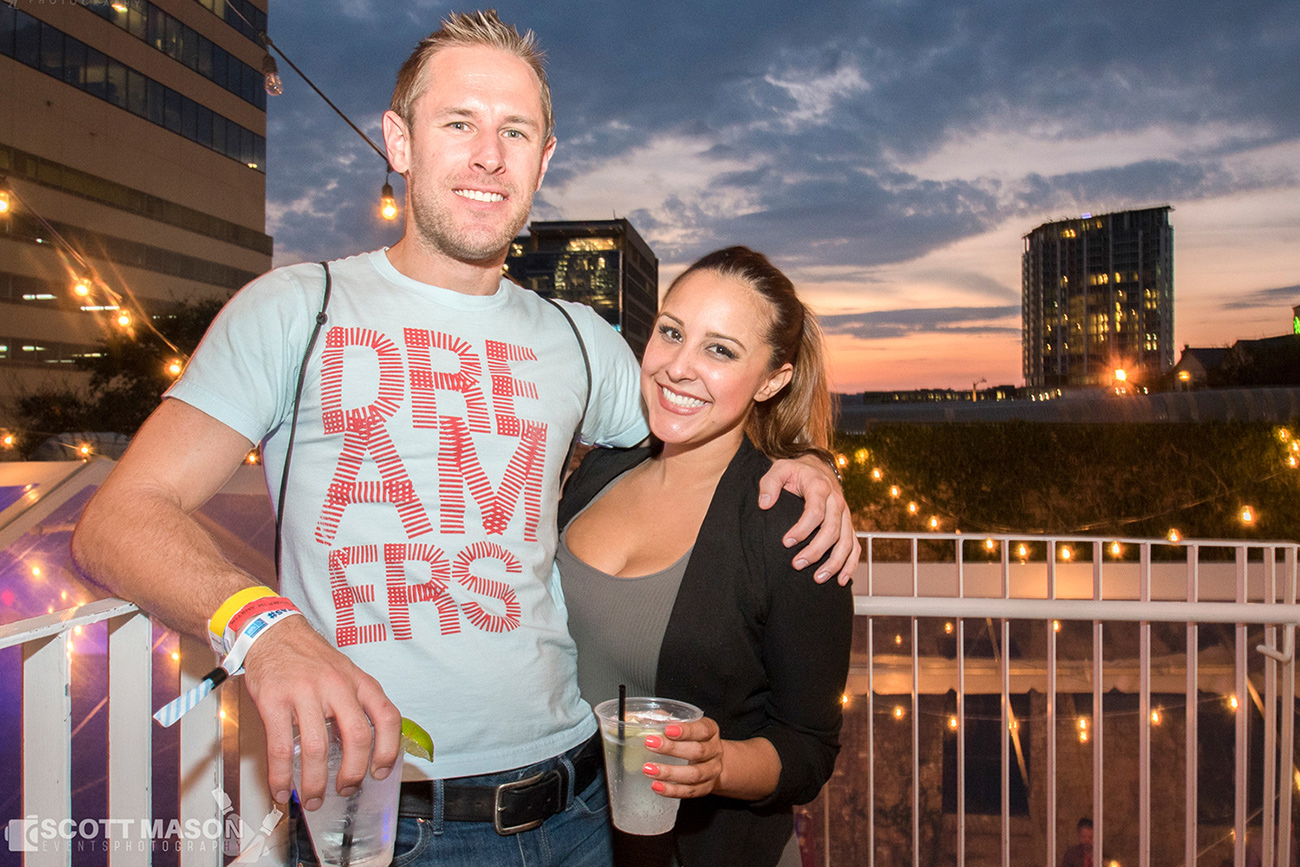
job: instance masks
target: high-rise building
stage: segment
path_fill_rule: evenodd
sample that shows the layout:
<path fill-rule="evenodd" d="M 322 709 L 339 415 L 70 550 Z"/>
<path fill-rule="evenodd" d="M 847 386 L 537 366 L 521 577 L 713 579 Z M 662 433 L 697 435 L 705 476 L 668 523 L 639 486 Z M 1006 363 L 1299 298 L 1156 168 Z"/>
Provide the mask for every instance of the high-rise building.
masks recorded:
<path fill-rule="evenodd" d="M 1045 223 L 1024 236 L 1025 245 L 1022 262 L 1022 348 L 1025 385 L 1031 388 L 1081 387 L 1113 384 L 1120 369 L 1129 383 L 1141 384 L 1173 366 L 1173 229 L 1169 222 L 1169 205 Z"/>
<path fill-rule="evenodd" d="M 658 259 L 627 219 L 592 221 L 554 221 L 529 223 L 529 235 L 519 236 L 511 245 L 506 264 L 508 274 L 522 285 L 544 296 L 588 304 L 620 332 L 640 359 L 649 338 L 658 304 Z"/>
<path fill-rule="evenodd" d="M 13 396 L 39 388 L 75 386 L 81 376 L 73 362 L 91 352 L 113 328 L 142 334 L 153 317 L 165 316 L 183 302 L 226 296 L 271 265 L 272 239 L 265 234 L 266 91 L 259 31 L 266 30 L 266 0 L 135 0 L 52 3 L 0 3 L 0 188 L 11 207 L 0 219 L 0 413 Z"/>

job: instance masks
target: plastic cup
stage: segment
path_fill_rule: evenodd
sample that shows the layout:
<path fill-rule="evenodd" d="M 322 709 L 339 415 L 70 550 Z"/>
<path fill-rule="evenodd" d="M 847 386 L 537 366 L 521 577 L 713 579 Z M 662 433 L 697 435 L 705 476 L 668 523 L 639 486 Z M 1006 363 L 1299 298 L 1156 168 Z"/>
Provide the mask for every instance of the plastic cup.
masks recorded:
<path fill-rule="evenodd" d="M 650 734 L 663 738 L 666 725 L 697 721 L 704 715 L 700 709 L 688 703 L 667 699 L 648 697 L 628 697 L 625 702 L 625 719 L 619 720 L 618 699 L 605 700 L 594 708 L 601 726 L 613 825 L 620 830 L 633 835 L 657 835 L 670 831 L 674 825 L 680 800 L 656 794 L 651 788 L 653 780 L 644 774 L 642 768 L 647 762 L 682 765 L 686 760 L 654 753 L 645 747 L 645 738 Z"/>
<path fill-rule="evenodd" d="M 337 775 L 342 759 L 342 741 L 332 719 L 326 721 L 329 739 L 328 776 L 322 805 L 315 811 L 302 810 L 318 861 L 324 867 L 387 867 L 392 860 L 395 842 L 403 754 L 399 751 L 397 761 L 385 780 L 376 780 L 367 772 L 358 790 L 346 798 L 337 793 Z M 295 786 L 301 788 L 301 760 L 299 739 L 295 734 L 293 771 Z"/>

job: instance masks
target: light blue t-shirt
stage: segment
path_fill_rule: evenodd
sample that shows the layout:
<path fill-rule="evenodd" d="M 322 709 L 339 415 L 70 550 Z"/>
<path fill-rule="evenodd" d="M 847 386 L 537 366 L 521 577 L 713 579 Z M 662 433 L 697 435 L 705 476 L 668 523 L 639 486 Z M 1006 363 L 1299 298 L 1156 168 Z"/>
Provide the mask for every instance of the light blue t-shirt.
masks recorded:
<path fill-rule="evenodd" d="M 568 633 L 562 594 L 552 572 L 561 466 L 588 390 L 579 346 L 563 316 L 546 301 L 504 279 L 491 296 L 471 296 L 421 283 L 398 273 L 382 250 L 332 262 L 333 290 L 327 318 L 307 369 L 291 464 L 283 528 L 282 587 L 319 631 L 380 682 L 401 713 L 428 728 L 436 745 L 432 764 L 408 757 L 406 778 L 476 775 L 526 765 L 567 750 L 595 731 L 592 713 L 577 691 L 574 646 Z M 212 416 L 263 447 L 268 487 L 278 494 L 298 370 L 324 290 L 323 269 L 306 263 L 273 271 L 248 285 L 223 309 L 169 395 Z M 594 379 L 582 439 L 603 444 L 632 445 L 646 437 L 635 359 L 621 337 L 588 307 L 566 304 L 585 341 Z"/>

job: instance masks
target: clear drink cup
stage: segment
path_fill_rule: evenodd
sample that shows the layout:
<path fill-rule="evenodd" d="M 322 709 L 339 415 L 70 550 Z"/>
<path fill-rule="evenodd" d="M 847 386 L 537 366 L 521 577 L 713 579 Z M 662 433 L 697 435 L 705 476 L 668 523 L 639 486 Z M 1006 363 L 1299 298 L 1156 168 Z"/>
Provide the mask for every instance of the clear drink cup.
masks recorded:
<path fill-rule="evenodd" d="M 302 810 L 318 861 L 322 867 L 387 867 L 392 860 L 395 842 L 403 753 L 399 751 L 397 761 L 385 779 L 377 780 L 371 777 L 369 768 L 358 790 L 349 797 L 340 796 L 337 791 L 337 776 L 342 760 L 342 742 L 333 720 L 326 721 L 329 740 L 328 774 L 322 806 L 314 811 Z M 301 788 L 301 756 L 299 739 L 295 733 L 293 769 L 295 788 Z"/>
<path fill-rule="evenodd" d="M 663 739 L 666 726 L 699 720 L 704 715 L 700 709 L 688 703 L 667 699 L 648 697 L 628 697 L 625 702 L 625 717 L 620 721 L 617 698 L 602 702 L 595 709 L 601 727 L 613 824 L 620 830 L 634 835 L 655 835 L 668 832 L 674 825 L 680 800 L 656 794 L 651 788 L 653 780 L 644 774 L 642 768 L 647 762 L 682 765 L 686 760 L 654 753 L 645 747 L 647 735 L 656 735 Z"/>

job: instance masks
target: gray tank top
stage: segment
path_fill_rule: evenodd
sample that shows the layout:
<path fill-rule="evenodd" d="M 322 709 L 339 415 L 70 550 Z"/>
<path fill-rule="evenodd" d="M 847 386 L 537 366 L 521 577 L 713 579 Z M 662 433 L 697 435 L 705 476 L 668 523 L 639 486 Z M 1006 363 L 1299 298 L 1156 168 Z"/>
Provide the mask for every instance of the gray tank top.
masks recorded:
<path fill-rule="evenodd" d="M 662 571 L 639 577 L 615 577 L 594 568 L 577 558 L 567 546 L 567 526 L 561 534 L 556 556 L 569 618 L 568 627 L 578 649 L 578 682 L 582 696 L 593 706 L 603 700 L 617 697 L 619 684 L 626 684 L 629 695 L 653 696 L 660 647 L 691 551 Z M 591 502 L 597 502 L 622 476 L 611 481 Z"/>

